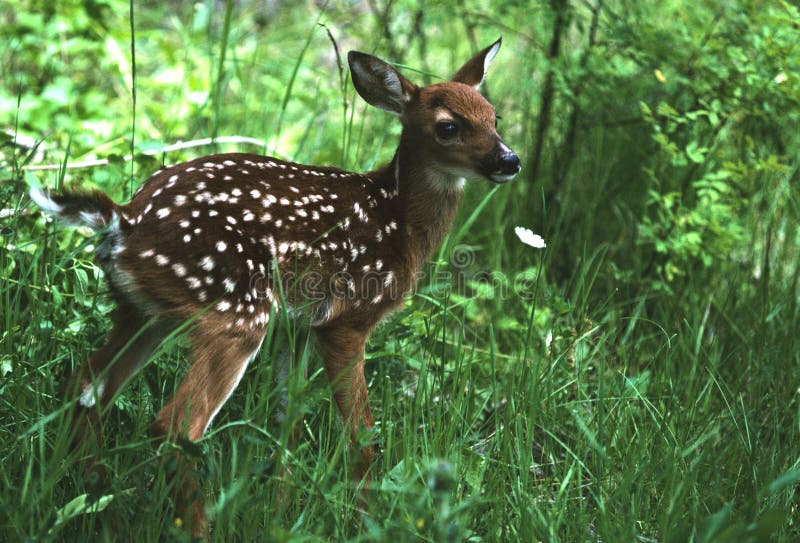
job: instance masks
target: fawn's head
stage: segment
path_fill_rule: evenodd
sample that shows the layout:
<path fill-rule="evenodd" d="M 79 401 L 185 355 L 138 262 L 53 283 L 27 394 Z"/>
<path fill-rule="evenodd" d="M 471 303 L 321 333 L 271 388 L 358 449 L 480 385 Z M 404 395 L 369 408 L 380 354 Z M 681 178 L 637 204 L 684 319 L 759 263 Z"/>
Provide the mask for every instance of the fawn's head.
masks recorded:
<path fill-rule="evenodd" d="M 496 130 L 497 115 L 494 108 L 478 91 L 490 64 L 500 47 L 501 39 L 479 52 L 458 70 L 451 81 L 420 87 L 405 79 L 395 68 L 375 57 L 352 50 L 348 55 L 354 85 L 359 94 L 370 104 L 398 115 L 403 125 L 401 147 L 412 155 L 416 167 L 426 168 L 442 182 L 459 184 L 462 178 L 485 178 L 497 183 L 503 183 L 514 177 L 520 170 L 520 159 L 502 140 Z"/>

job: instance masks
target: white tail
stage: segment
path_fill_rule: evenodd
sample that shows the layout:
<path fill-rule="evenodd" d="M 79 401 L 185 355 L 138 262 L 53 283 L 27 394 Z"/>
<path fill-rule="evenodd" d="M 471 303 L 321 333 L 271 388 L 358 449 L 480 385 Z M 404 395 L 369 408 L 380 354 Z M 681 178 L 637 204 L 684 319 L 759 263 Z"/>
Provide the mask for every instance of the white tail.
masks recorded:
<path fill-rule="evenodd" d="M 156 437 L 199 439 L 238 383 L 261 344 L 274 309 L 282 304 L 309 316 L 339 410 L 352 437 L 360 426 L 373 427 L 363 370 L 365 345 L 374 326 L 389 312 L 401 304 L 422 265 L 443 240 L 457 211 L 465 178 L 482 178 L 499 184 L 512 178 L 520 169 L 519 159 L 497 135 L 495 108 L 476 91 L 500 45 L 500 40 L 468 60 L 451 81 L 418 88 L 385 62 L 369 55 L 350 51 L 348 58 L 355 88 L 368 103 L 398 115 L 404 129 L 392 162 L 365 174 L 291 163 L 268 157 L 243 154 L 216 154 L 160 170 L 147 180 L 127 205 L 117 205 L 101 192 L 31 193 L 31 197 L 46 211 L 107 231 L 97 253 L 117 303 L 113 329 L 107 342 L 73 378 L 69 391 L 78 399 L 79 422 L 76 442 L 92 436 L 100 440 L 99 407 L 105 406 L 171 330 L 190 319 L 191 367 L 173 399 L 159 412 L 150 430 Z M 191 477 L 186 476 L 180 485 L 179 510 L 197 534 L 204 530 L 203 510 Z M 363 447 L 357 474 L 364 477 L 374 456 L 373 447 Z"/>

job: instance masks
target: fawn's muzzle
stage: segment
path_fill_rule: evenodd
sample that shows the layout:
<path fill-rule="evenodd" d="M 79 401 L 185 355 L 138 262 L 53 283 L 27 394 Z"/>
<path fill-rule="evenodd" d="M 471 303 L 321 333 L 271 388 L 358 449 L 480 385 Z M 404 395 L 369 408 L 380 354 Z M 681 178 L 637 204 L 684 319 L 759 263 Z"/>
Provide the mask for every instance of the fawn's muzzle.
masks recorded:
<path fill-rule="evenodd" d="M 489 154 L 484 160 L 484 165 L 488 177 L 496 183 L 503 183 L 510 180 L 521 170 L 521 166 L 519 158 L 511 149 L 500 141 L 498 146 L 494 152 Z"/>

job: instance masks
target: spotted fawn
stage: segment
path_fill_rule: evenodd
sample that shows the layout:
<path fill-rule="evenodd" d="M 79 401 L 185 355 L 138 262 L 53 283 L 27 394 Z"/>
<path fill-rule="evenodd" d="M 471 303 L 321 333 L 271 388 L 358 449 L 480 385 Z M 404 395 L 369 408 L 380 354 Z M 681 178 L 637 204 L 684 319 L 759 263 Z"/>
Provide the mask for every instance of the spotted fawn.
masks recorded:
<path fill-rule="evenodd" d="M 450 81 L 419 88 L 382 60 L 354 50 L 347 55 L 355 89 L 367 103 L 397 115 L 403 127 L 398 147 L 390 163 L 362 175 L 330 167 L 306 166 L 270 157 L 235 153 L 208 156 L 160 169 L 147 180 L 126 205 L 118 205 L 100 191 L 64 191 L 56 195 L 33 188 L 31 197 L 42 209 L 69 222 L 102 231 L 96 254 L 116 304 L 112 329 L 106 342 L 72 378 L 65 389 L 76 410 L 75 444 L 91 438 L 101 444 L 101 412 L 176 326 L 187 325 L 192 365 L 172 400 L 159 411 L 149 431 L 158 439 L 200 439 L 257 354 L 272 318 L 280 307 L 307 317 L 346 429 L 354 440 L 359 427 L 373 427 L 364 374 L 364 348 L 372 330 L 387 313 L 399 307 L 425 261 L 441 245 L 459 207 L 465 178 L 482 178 L 498 184 L 508 181 L 521 169 L 518 157 L 497 135 L 495 108 L 477 91 L 502 42 L 498 40 L 468 61 Z M 186 471 L 176 483 L 176 510 L 196 534 L 205 532 L 205 520 L 198 485 Z M 372 446 L 361 449 L 355 477 L 364 479 L 375 455 Z"/>

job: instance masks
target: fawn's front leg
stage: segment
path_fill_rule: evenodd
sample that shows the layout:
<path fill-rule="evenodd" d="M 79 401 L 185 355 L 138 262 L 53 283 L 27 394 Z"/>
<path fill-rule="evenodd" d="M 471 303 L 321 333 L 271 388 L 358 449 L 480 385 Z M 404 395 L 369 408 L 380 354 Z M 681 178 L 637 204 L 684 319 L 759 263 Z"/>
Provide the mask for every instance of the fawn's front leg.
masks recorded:
<path fill-rule="evenodd" d="M 364 351 L 369 332 L 361 331 L 342 325 L 330 325 L 315 329 L 327 376 L 333 390 L 334 398 L 350 436 L 352 445 L 357 445 L 358 428 L 362 426 L 368 430 L 372 428 L 374 424 L 368 400 L 366 382 L 364 374 Z M 364 445 L 360 451 L 360 456 L 354 470 L 355 477 L 367 486 L 370 478 L 370 471 L 375 454 L 373 445 Z"/>

